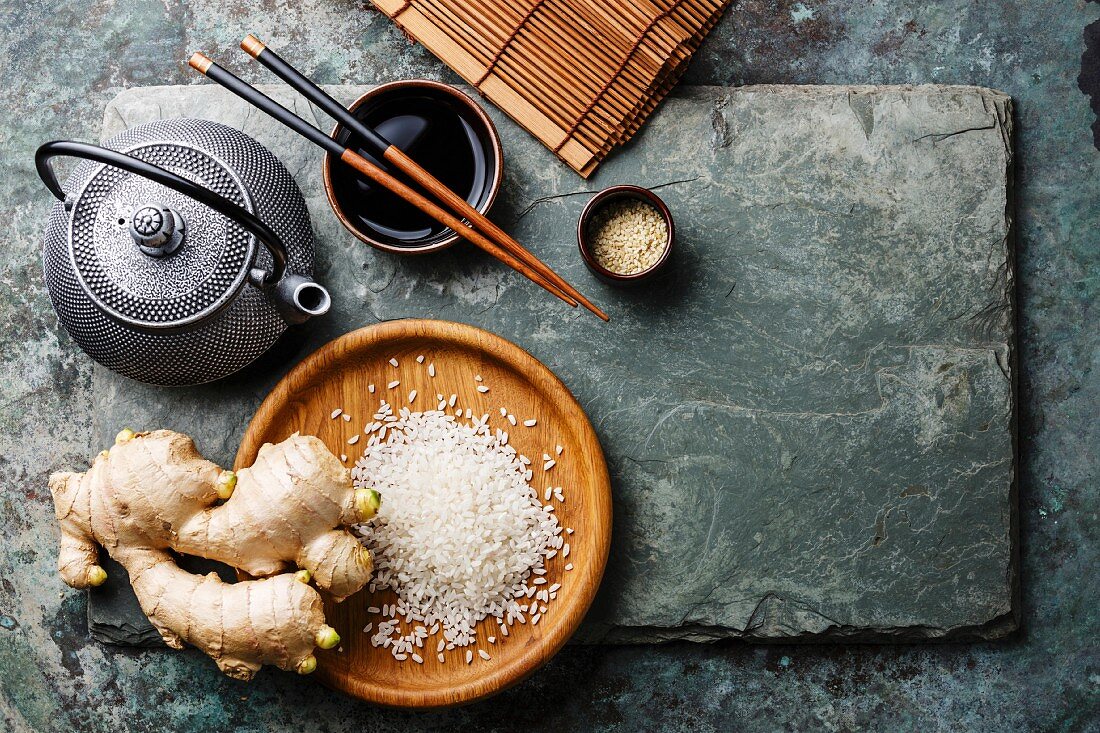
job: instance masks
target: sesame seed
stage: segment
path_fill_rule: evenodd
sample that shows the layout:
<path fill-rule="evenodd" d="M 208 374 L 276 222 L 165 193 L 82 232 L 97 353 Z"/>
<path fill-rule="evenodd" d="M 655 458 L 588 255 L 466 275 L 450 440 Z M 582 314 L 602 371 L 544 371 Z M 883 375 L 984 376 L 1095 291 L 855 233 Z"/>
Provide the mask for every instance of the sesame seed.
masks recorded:
<path fill-rule="evenodd" d="M 638 200 L 620 200 L 610 202 L 595 213 L 588 228 L 592 254 L 597 263 L 608 270 L 621 274 L 636 274 L 649 269 L 655 265 L 663 255 L 668 243 L 668 226 L 666 221 L 652 205 Z"/>

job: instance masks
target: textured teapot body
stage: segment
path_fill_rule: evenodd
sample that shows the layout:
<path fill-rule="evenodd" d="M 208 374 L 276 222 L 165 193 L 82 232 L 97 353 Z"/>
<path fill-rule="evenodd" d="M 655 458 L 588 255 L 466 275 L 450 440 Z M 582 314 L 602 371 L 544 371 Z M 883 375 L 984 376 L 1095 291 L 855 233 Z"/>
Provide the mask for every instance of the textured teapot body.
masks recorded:
<path fill-rule="evenodd" d="M 180 191 L 102 163 L 85 159 L 64 184 L 65 200 L 55 203 L 44 237 L 43 263 L 50 296 L 62 324 L 82 349 L 98 362 L 119 373 L 141 381 L 167 385 L 193 384 L 215 380 L 243 368 L 271 347 L 289 324 L 328 309 L 327 292 L 311 282 L 314 242 L 304 198 L 289 173 L 267 149 L 237 130 L 205 120 L 181 119 L 155 122 L 132 128 L 108 142 L 105 146 L 159 167 L 211 191 L 255 216 L 285 245 L 285 263 L 273 263 L 273 256 L 249 230 Z M 264 284 L 263 275 L 278 268 L 283 282 Z M 287 297 L 308 299 L 307 310 L 287 306 Z"/>

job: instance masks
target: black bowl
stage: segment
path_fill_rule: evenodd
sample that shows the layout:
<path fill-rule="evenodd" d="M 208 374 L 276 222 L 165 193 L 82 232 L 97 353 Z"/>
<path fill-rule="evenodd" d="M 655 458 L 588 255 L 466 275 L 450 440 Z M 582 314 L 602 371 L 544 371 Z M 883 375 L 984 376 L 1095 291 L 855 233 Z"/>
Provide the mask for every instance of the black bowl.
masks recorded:
<path fill-rule="evenodd" d="M 383 84 L 362 95 L 349 108 L 355 116 L 403 151 L 483 214 L 489 210 L 499 190 L 503 167 L 503 154 L 497 130 L 485 112 L 464 93 L 446 84 L 425 80 L 409 80 Z M 453 230 L 431 219 L 391 192 L 372 183 L 329 153 L 323 161 L 323 179 L 328 200 L 341 223 L 359 239 L 378 249 L 399 254 L 421 254 L 445 249 L 460 238 Z M 406 183 L 418 188 L 407 176 L 366 149 L 359 149 L 359 153 Z M 358 149 L 351 132 L 338 123 L 330 134 L 345 146 Z"/>

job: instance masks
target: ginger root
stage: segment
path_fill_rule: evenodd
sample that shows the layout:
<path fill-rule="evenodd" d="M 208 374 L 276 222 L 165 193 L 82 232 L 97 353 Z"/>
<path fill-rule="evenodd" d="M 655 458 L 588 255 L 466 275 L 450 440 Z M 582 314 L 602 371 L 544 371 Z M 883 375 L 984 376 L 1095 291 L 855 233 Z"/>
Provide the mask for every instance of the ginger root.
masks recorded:
<path fill-rule="evenodd" d="M 126 429 L 118 434 L 115 447 L 98 455 L 86 473 L 55 473 L 48 479 L 62 533 L 58 564 L 63 581 L 76 589 L 103 584 L 107 574 L 98 563 L 98 544 L 126 569 L 142 609 L 167 644 L 178 649 L 185 641 L 203 650 L 231 677 L 248 680 L 266 663 L 305 674 L 316 668 L 313 647 L 330 648 L 340 642 L 335 630 L 325 624 L 321 595 L 307 583 L 311 580 L 339 602 L 368 583 L 372 569 L 371 555 L 345 527 L 372 518 L 381 502 L 377 492 L 352 488 L 349 472 L 318 438 L 296 434 L 277 445 L 264 444 L 252 466 L 234 474 L 202 458 L 190 437 L 166 429 L 140 434 Z M 199 556 L 231 565 L 258 579 L 226 584 L 215 575 L 197 576 L 178 568 L 170 551 Z"/>

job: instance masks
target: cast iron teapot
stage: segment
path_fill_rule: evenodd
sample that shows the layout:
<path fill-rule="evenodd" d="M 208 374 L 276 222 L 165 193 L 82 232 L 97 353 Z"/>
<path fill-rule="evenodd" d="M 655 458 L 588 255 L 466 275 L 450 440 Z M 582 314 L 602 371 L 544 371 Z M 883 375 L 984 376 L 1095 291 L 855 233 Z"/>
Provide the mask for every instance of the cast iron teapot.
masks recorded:
<path fill-rule="evenodd" d="M 129 378 L 166 386 L 213 381 L 243 368 L 272 346 L 287 327 L 328 311 L 331 301 L 328 291 L 312 280 L 314 238 L 304 199 L 292 177 L 272 153 L 240 131 L 203 119 L 172 119 L 135 126 L 107 142 L 105 147 L 70 141 L 47 142 L 36 151 L 36 170 L 57 199 L 44 234 L 43 257 L 46 283 L 59 320 L 79 346 L 99 363 Z M 83 158 L 62 188 L 49 162 L 57 155 Z"/>

